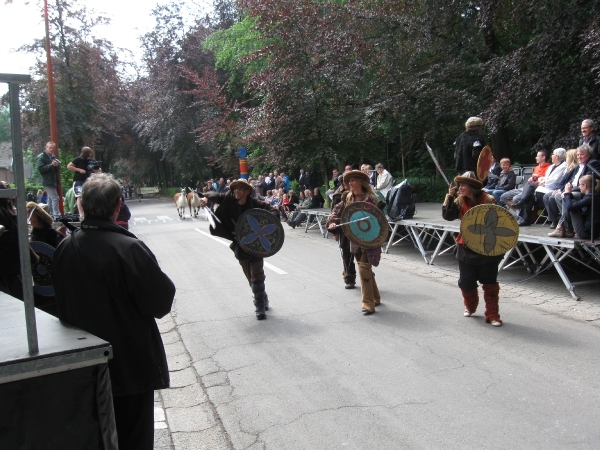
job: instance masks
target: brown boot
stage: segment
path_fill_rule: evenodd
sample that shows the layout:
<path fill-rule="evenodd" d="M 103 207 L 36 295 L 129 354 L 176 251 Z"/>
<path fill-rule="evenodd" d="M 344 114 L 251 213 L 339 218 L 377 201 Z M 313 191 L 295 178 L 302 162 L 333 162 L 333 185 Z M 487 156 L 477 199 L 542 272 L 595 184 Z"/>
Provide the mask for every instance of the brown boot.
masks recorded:
<path fill-rule="evenodd" d="M 469 317 L 476 311 L 479 301 L 478 291 L 479 290 L 475 289 L 470 291 L 461 290 L 463 297 L 463 301 L 465 308 L 464 316 Z"/>
<path fill-rule="evenodd" d="M 574 230 L 567 228 L 566 228 L 564 232 L 564 237 L 567 238 L 574 238 L 575 235 Z"/>
<path fill-rule="evenodd" d="M 482 286 L 484 293 L 484 298 L 486 306 L 485 315 L 486 319 L 486 323 L 490 323 L 494 326 L 498 327 L 502 325 L 502 321 L 499 314 L 499 286 L 498 282 L 493 284 L 483 284 Z"/>
<path fill-rule="evenodd" d="M 548 234 L 549 237 L 563 238 L 565 233 L 565 230 L 563 226 L 562 225 L 558 225 L 554 231 Z"/>

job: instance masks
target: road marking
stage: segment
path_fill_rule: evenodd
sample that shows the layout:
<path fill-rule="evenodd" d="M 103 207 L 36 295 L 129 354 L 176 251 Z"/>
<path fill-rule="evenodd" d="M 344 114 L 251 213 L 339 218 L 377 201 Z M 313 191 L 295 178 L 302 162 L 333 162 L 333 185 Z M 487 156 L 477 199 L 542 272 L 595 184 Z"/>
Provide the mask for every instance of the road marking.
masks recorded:
<path fill-rule="evenodd" d="M 157 216 L 158 220 L 162 220 L 164 222 L 167 220 L 172 221 L 173 219 L 171 217 L 167 216 Z"/>
<path fill-rule="evenodd" d="M 141 221 L 146 221 L 148 220 L 144 217 L 135 217 L 134 219 L 136 222 Z"/>
<path fill-rule="evenodd" d="M 202 230 L 195 228 L 195 230 L 207 237 L 208 237 L 228 247 L 230 246 L 229 241 L 228 241 L 224 239 L 213 236 L 210 234 Z M 278 274 L 283 275 L 288 274 L 288 273 L 281 269 L 269 263 L 265 262 L 264 261 L 264 266 Z"/>

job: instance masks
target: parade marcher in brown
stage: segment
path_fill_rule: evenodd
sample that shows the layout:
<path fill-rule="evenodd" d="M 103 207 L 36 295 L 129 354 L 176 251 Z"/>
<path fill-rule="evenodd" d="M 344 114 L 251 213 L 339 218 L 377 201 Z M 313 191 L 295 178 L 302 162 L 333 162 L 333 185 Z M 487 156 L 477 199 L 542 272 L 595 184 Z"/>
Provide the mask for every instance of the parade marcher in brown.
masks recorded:
<path fill-rule="evenodd" d="M 349 192 L 345 194 L 340 202 L 336 205 L 327 221 L 327 227 L 328 231 L 335 235 L 339 234 L 343 231 L 337 225 L 341 223 L 341 217 L 345 207 L 349 204 L 357 201 L 370 203 L 374 205 L 378 205 L 378 199 L 370 183 L 369 176 L 363 172 L 356 170 L 344 173 L 343 182 L 349 186 Z M 381 298 L 372 268 L 368 253 L 369 250 L 361 247 L 353 241 L 350 241 L 350 250 L 354 255 L 359 268 L 359 274 L 361 282 L 362 306 L 362 311 L 364 315 L 372 315 L 375 311 L 375 307 L 379 305 Z M 380 248 L 372 250 L 381 252 Z"/>
<path fill-rule="evenodd" d="M 469 249 L 465 244 L 460 232 L 456 239 L 456 257 L 459 262 L 459 277 L 458 284 L 462 293 L 465 307 L 464 316 L 469 317 L 476 311 L 479 301 L 478 287 L 477 282 L 481 283 L 484 294 L 484 298 L 486 306 L 485 313 L 485 321 L 497 327 L 503 325 L 499 313 L 499 285 L 497 281 L 498 265 L 503 256 L 487 256 L 476 253 Z M 470 209 L 476 206 L 486 204 L 495 204 L 494 198 L 482 190 L 482 183 L 478 180 L 473 172 L 467 172 L 461 176 L 457 176 L 454 180 L 458 187 L 451 185 L 442 207 L 442 215 L 445 220 L 451 221 L 462 218 Z"/>

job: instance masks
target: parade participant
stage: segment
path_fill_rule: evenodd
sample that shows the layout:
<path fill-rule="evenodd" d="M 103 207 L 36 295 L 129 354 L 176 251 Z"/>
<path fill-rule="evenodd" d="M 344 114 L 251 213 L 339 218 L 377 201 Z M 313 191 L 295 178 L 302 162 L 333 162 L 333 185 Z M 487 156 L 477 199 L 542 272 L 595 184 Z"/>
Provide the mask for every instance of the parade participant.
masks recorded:
<path fill-rule="evenodd" d="M 85 215 L 81 230 L 69 235 L 54 252 L 53 281 L 59 319 L 109 342 L 113 349 L 113 358 L 108 361 L 119 449 L 152 449 L 154 442 L 154 390 L 169 388 L 169 372 L 164 348 L 155 319 L 164 317 L 171 309 L 175 293 L 175 285 L 160 268 L 155 256 L 141 240 L 115 223 L 121 204 L 121 189 L 113 177 L 107 174 L 93 174 L 83 186 L 82 203 Z"/>
<path fill-rule="evenodd" d="M 465 245 L 460 232 L 456 239 L 456 257 L 459 262 L 459 276 L 458 285 L 462 292 L 465 307 L 464 316 L 469 317 L 476 311 L 479 301 L 477 281 L 482 284 L 486 307 L 485 314 L 486 322 L 498 328 L 503 324 L 499 314 L 499 285 L 497 281 L 498 265 L 503 256 L 486 256 L 474 252 Z M 458 187 L 450 185 L 442 209 L 442 215 L 445 220 L 451 221 L 462 218 L 470 209 L 476 206 L 486 204 L 495 204 L 494 198 L 482 190 L 482 183 L 478 180 L 473 172 L 467 172 L 461 176 L 457 176 L 454 180 Z"/>
<path fill-rule="evenodd" d="M 338 241 L 343 268 L 343 278 L 345 285 L 345 289 L 354 289 L 356 282 L 356 268 L 354 260 L 354 256 L 350 250 L 350 241 L 343 232 L 341 233 L 334 234 L 334 238 Z M 337 204 L 341 202 L 343 197 L 348 193 L 349 189 L 348 185 L 342 180 L 341 184 L 332 197 L 332 211 Z"/>
<path fill-rule="evenodd" d="M 266 210 L 279 217 L 279 211 L 265 203 L 251 197 L 253 188 L 245 179 L 239 179 L 231 182 L 229 191 L 225 194 L 213 192 L 207 192 L 204 197 L 200 199 L 201 207 L 205 207 L 210 203 L 219 205 L 215 213 L 220 222 L 216 222 L 215 229 L 211 228 L 211 234 L 233 241 L 230 247 L 233 251 L 253 291 L 255 310 L 257 320 L 267 319 L 266 312 L 269 307 L 268 297 L 265 290 L 264 259 L 250 255 L 243 250 L 235 239 L 235 225 L 239 217 L 247 210 L 257 208 Z"/>
<path fill-rule="evenodd" d="M 342 229 L 336 225 L 341 224 L 341 217 L 345 207 L 353 202 L 367 202 L 377 206 L 378 199 L 370 183 L 369 176 L 361 171 L 356 170 L 344 173 L 343 182 L 347 184 L 349 188 L 349 192 L 342 196 L 342 200 L 335 206 L 326 224 L 328 231 L 335 235 L 342 234 Z M 368 256 L 367 249 L 361 247 L 353 241 L 350 241 L 350 250 L 358 263 L 361 282 L 362 306 L 362 313 L 369 316 L 375 312 L 375 307 L 380 304 L 380 295 L 372 269 L 372 265 Z M 380 248 L 373 250 L 381 252 Z"/>
<path fill-rule="evenodd" d="M 477 166 L 478 157 L 485 144 L 484 139 L 480 132 L 483 125 L 483 120 L 478 117 L 470 117 L 465 124 L 466 131 L 461 134 L 456 140 L 455 144 L 456 172 L 461 173 L 468 171 L 475 171 Z"/>
<path fill-rule="evenodd" d="M 28 202 L 26 205 L 27 212 L 32 229 L 30 237 L 30 241 L 41 241 L 55 248 L 58 246 L 65 236 L 53 228 L 53 219 L 46 211 L 34 202 Z"/>

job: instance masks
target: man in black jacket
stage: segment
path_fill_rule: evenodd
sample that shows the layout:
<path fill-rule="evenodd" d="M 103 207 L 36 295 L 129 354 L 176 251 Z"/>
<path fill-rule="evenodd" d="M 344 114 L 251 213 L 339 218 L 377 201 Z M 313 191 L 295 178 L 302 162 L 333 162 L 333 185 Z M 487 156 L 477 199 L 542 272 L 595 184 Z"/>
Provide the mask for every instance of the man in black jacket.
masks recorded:
<path fill-rule="evenodd" d="M 114 355 L 109 365 L 119 449 L 152 449 L 154 441 L 154 390 L 168 388 L 170 382 L 166 356 L 155 318 L 161 318 L 170 312 L 176 287 L 166 274 L 162 272 L 155 257 L 145 244 L 134 235 L 115 223 L 122 201 L 120 185 L 109 174 L 93 174 L 83 186 L 82 201 L 85 217 L 81 230 L 64 239 L 54 253 L 53 280 L 59 318 L 107 341 L 112 345 Z"/>
<path fill-rule="evenodd" d="M 485 144 L 484 138 L 481 134 L 481 129 L 483 126 L 483 120 L 478 117 L 470 117 L 465 124 L 466 131 L 459 135 L 455 143 L 456 147 L 455 151 L 456 165 L 456 171 L 460 174 L 470 171 L 476 172 L 477 163 L 479 155 Z"/>
<path fill-rule="evenodd" d="M 201 207 L 205 207 L 209 202 L 219 204 L 215 214 L 220 221 L 215 224 L 215 228 L 210 228 L 211 234 L 233 241 L 230 247 L 234 252 L 253 291 L 255 310 L 257 320 L 266 319 L 266 312 L 269 306 L 268 299 L 265 288 L 264 259 L 247 254 L 238 244 L 235 237 L 235 227 L 238 219 L 245 211 L 255 208 L 264 209 L 279 217 L 279 211 L 266 203 L 251 197 L 254 188 L 244 179 L 239 179 L 230 183 L 230 191 L 226 194 L 207 192 L 204 198 L 200 199 Z"/>

